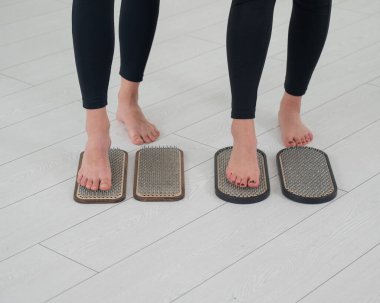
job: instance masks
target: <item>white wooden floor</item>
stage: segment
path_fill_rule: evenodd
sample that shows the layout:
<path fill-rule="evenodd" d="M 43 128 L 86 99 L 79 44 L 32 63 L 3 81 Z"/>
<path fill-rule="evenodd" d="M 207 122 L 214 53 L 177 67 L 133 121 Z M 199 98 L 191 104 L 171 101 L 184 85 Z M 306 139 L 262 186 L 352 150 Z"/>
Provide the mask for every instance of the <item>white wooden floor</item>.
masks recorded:
<path fill-rule="evenodd" d="M 0 291 L 0 303 L 39 302 L 123 303 L 127 302 L 228 303 L 321 303 L 380 303 L 380 0 L 334 0 L 331 29 L 327 44 L 304 102 L 303 116 L 316 135 L 313 145 L 329 153 L 339 189 L 336 201 L 322 205 L 301 205 L 288 200 L 281 194 L 275 164 L 275 155 L 281 148 L 276 115 L 284 79 L 287 30 L 292 0 L 278 0 L 271 46 L 261 86 L 257 116 L 259 147 L 267 153 L 272 187 L 271 197 L 262 203 L 244 206 L 232 205 L 217 199 L 213 191 L 213 155 L 217 149 L 232 143 L 229 134 L 230 97 L 225 52 L 225 32 L 230 0 L 163 0 L 157 35 L 141 93 L 141 102 L 149 118 L 160 127 L 162 138 L 157 145 L 175 144 L 186 152 L 186 199 L 177 203 L 140 203 L 131 198 L 133 165 L 129 167 L 128 200 L 118 205 L 79 205 L 72 200 L 78 157 L 85 143 L 84 118 L 73 58 L 70 21 L 71 0 L 0 0 Z M 110 87 L 109 113 L 111 117 L 113 145 L 128 151 L 132 164 L 136 147 L 129 142 L 125 130 L 114 118 L 118 85 L 119 52 L 116 52 L 114 70 Z"/>

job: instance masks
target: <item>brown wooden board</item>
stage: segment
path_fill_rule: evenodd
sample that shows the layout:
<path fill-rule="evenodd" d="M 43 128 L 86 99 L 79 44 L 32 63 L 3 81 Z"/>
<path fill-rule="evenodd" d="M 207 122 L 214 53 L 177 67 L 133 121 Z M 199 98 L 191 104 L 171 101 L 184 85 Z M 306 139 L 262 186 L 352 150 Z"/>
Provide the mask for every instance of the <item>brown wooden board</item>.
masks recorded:
<path fill-rule="evenodd" d="M 183 151 L 175 147 L 146 147 L 136 152 L 134 182 L 134 198 L 137 200 L 147 202 L 154 202 L 177 201 L 183 199 L 185 195 L 184 168 L 184 156 Z"/>

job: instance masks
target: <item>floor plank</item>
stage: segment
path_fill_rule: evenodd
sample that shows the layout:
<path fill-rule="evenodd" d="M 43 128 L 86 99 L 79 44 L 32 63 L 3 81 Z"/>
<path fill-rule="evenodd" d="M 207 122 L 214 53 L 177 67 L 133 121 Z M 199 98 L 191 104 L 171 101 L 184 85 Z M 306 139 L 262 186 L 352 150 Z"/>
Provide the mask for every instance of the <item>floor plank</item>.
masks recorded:
<path fill-rule="evenodd" d="M 0 165 L 29 154 L 47 146 L 51 145 L 78 134 L 85 131 L 85 116 L 79 103 L 75 102 L 68 105 L 51 111 L 41 116 L 35 117 L 2 129 L 0 129 L 0 141 L 7 143 L 0 151 Z"/>
<path fill-rule="evenodd" d="M 28 84 L 20 81 L 0 74 L 0 98 L 4 96 L 6 96 L 18 91 L 25 89 L 30 87 L 31 85 Z"/>
<path fill-rule="evenodd" d="M 12 258 L 0 263 L 0 298 L 2 302 L 22 303 L 23 302 L 27 303 L 42 302 L 54 296 L 80 282 L 92 276 L 94 272 L 55 253 L 38 245 Z"/>
<path fill-rule="evenodd" d="M 90 301 L 101 302 L 108 299 L 114 302 L 125 302 L 137 298 L 144 302 L 169 302 L 204 280 L 209 278 L 225 267 L 279 235 L 301 220 L 309 216 L 323 207 L 323 205 L 306 206 L 292 202 L 282 196 L 277 180 L 271 180 L 273 189 L 271 199 L 258 204 L 247 206 L 240 205 L 226 204 L 194 222 L 140 252 L 104 271 L 96 277 L 76 287 L 55 299 L 51 302 L 66 302 L 82 300 L 91 293 Z M 204 184 L 197 194 L 199 200 L 200 194 L 209 201 L 217 199 L 211 191 L 213 181 L 211 177 L 208 184 Z M 97 291 L 100 285 L 105 285 L 107 290 Z M 196 302 L 210 302 L 199 298 Z M 151 291 L 146 293 L 146 287 Z"/>
<path fill-rule="evenodd" d="M 358 1 L 352 0 L 348 0 L 338 4 L 337 6 L 340 7 L 354 11 L 358 12 L 362 12 L 370 15 L 373 14 L 380 12 L 380 5 L 379 1 L 373 0 L 366 0 Z"/>
<path fill-rule="evenodd" d="M 380 148 L 379 141 L 375 141 L 371 139 L 376 137 L 380 130 L 380 119 L 378 121 L 360 130 L 351 136 L 344 139 L 338 143 L 326 149 L 326 152 L 330 155 L 331 159 L 334 163 L 334 168 L 339 177 L 339 187 L 347 191 L 351 190 L 369 178 L 380 172 Z"/>
<path fill-rule="evenodd" d="M 380 190 L 377 185 L 380 180 L 380 174 L 358 188 L 347 194 L 305 221 L 262 248 L 247 255 L 239 262 L 227 268 L 211 279 L 202 283 L 198 287 L 174 302 L 221 302 L 225 301 L 246 302 L 295 302 L 341 270 L 380 242 L 380 234 L 374 231 L 378 228 L 378 218 L 380 214 L 379 199 Z"/>
<path fill-rule="evenodd" d="M 73 202 L 74 178 L 70 179 L 34 195 L 22 201 L 4 209 L 0 209 L 0 228 L 0 260 L 6 259 L 17 253 L 26 249 L 72 226 L 112 207 L 114 205 L 84 205 Z"/>
<path fill-rule="evenodd" d="M 24 40 L 3 46 L 0 46 L 0 52 L 2 55 L 0 58 L 0 70 L 1 70 L 36 59 L 38 59 L 48 55 L 69 49 L 72 45 L 71 30 L 63 29 Z"/>
<path fill-rule="evenodd" d="M 380 77 L 378 78 L 371 82 L 371 83 L 375 85 L 380 86 Z"/>
<path fill-rule="evenodd" d="M 45 0 L 29 0 L 31 1 L 17 2 L 11 5 L 5 5 L 1 8 L 0 13 L 0 25 L 2 25 L 24 20 L 33 17 L 38 16 L 52 12 L 60 10 L 65 8 L 65 5 L 57 1 Z"/>
<path fill-rule="evenodd" d="M 63 9 L 47 14 L 45 14 L 31 18 L 28 18 L 20 21 L 7 24 L 0 26 L 0 35 L 1 37 L 0 46 L 8 45 L 14 43 L 20 42 L 27 39 L 59 30 L 70 26 L 70 9 Z"/>
<path fill-rule="evenodd" d="M 328 301 L 339 303 L 372 302 L 376 302 L 380 301 L 380 290 L 378 286 L 378 282 L 380 279 L 380 268 L 378 265 L 380 261 L 380 249 L 379 244 L 374 248 L 372 249 L 359 259 L 355 261 L 352 265 L 340 272 L 314 291 L 308 296 L 300 301 L 303 303 L 314 303 Z"/>
<path fill-rule="evenodd" d="M 60 107 L 74 102 L 78 102 L 80 98 L 80 93 L 78 81 L 76 75 L 70 75 L 58 79 L 47 82 L 38 86 L 28 88 L 4 97 L 0 99 L 0 104 L 2 109 L 0 112 L 0 127 L 4 127 L 47 112 Z"/>

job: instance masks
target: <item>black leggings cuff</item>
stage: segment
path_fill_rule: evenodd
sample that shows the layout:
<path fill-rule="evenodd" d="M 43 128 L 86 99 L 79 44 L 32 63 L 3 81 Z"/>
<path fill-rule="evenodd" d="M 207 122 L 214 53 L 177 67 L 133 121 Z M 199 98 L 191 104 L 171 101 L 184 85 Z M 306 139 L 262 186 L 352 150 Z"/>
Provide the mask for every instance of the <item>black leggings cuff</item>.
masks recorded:
<path fill-rule="evenodd" d="M 83 107 L 86 109 L 99 109 L 104 107 L 107 106 L 107 97 L 103 98 L 97 99 L 86 100 L 83 100 Z"/>
<path fill-rule="evenodd" d="M 132 82 L 142 82 L 143 80 L 143 76 L 140 74 L 127 72 L 122 70 L 120 70 L 119 75 L 125 79 Z"/>
<path fill-rule="evenodd" d="M 292 87 L 288 85 L 285 84 L 285 89 L 286 93 L 287 93 L 293 96 L 301 96 L 305 95 L 306 91 L 307 90 L 303 88 L 303 89 Z"/>
<path fill-rule="evenodd" d="M 238 109 L 240 110 L 233 109 L 231 112 L 231 118 L 234 119 L 254 119 L 255 117 L 255 112 L 251 110 L 244 110 Z"/>

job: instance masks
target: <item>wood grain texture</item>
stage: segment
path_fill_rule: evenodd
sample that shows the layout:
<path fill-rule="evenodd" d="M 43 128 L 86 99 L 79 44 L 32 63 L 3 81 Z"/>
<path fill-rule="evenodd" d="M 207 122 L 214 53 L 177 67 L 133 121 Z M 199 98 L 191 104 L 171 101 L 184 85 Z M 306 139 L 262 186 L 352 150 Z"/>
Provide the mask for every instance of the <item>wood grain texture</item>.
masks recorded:
<path fill-rule="evenodd" d="M 230 301 L 243 302 L 295 302 L 354 261 L 380 242 L 380 235 L 377 231 L 380 212 L 380 206 L 379 201 L 380 189 L 377 185 L 380 180 L 379 174 L 358 188 L 347 194 L 293 228 L 259 250 L 246 255 L 237 263 L 233 266 L 226 268 L 220 273 L 177 300 L 175 302 L 226 302 Z"/>
<path fill-rule="evenodd" d="M 230 105 L 231 99 L 225 48 L 226 28 L 231 0 L 162 0 L 157 33 L 140 92 L 140 103 L 148 118 L 161 130 L 161 137 L 153 146 L 177 146 L 184 151 L 186 190 L 186 198 L 178 203 L 142 203 L 132 199 L 133 165 L 129 166 L 126 201 L 118 205 L 82 205 L 74 202 L 72 196 L 79 155 L 85 145 L 84 116 L 72 48 L 70 18 L 72 0 L 0 0 L 0 303 L 79 302 L 83 303 L 110 302 L 273 303 L 317 302 L 374 303 L 378 301 L 380 213 L 379 202 L 380 144 L 378 138 L 380 127 L 380 9 L 378 0 L 334 0 L 329 38 L 302 105 L 303 119 L 313 132 L 315 139 L 311 145 L 325 151 L 329 155 L 339 189 L 338 199 L 328 205 L 300 205 L 284 198 L 278 184 L 275 156 L 282 147 L 276 112 L 282 95 L 286 66 L 287 31 L 293 0 L 276 1 L 272 39 L 259 91 L 256 124 L 259 148 L 266 152 L 272 192 L 267 200 L 251 206 L 230 205 L 220 200 L 214 194 L 213 156 L 217 149 L 233 144 L 230 134 Z M 118 73 L 120 61 L 117 38 L 109 90 L 108 111 L 111 122 L 112 145 L 129 152 L 129 163 L 134 163 L 137 147 L 131 143 L 123 124 L 115 120 L 120 79 Z M 115 24 L 117 24 L 121 0 L 115 0 Z"/>
<path fill-rule="evenodd" d="M 0 263 L 0 298 L 1 302 L 8 302 L 17 303 L 42 302 L 57 294 L 90 277 L 96 273 L 80 265 L 41 246 L 37 245 L 32 248 L 12 258 Z"/>
<path fill-rule="evenodd" d="M 372 303 L 380 301 L 380 291 L 379 287 L 380 275 L 380 267 L 375 265 L 380 263 L 380 249 L 379 244 L 368 252 L 348 267 L 340 272 L 303 299 L 299 302 L 306 303 L 314 303 L 326 301 L 330 301 L 338 303 L 353 303 L 357 302 Z"/>

